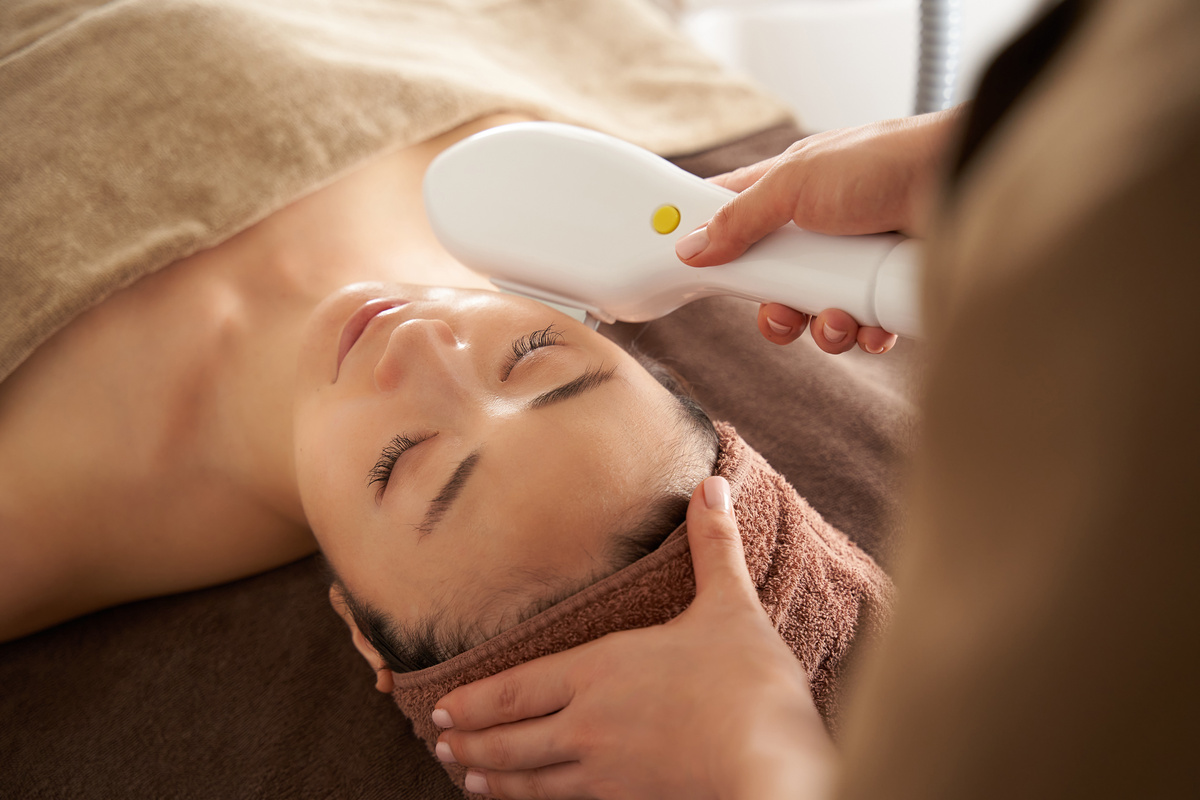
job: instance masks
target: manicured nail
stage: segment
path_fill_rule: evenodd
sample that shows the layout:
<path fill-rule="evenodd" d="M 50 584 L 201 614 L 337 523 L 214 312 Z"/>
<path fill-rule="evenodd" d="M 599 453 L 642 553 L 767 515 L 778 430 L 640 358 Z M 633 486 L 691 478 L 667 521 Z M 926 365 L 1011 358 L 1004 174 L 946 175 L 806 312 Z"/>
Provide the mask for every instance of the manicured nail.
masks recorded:
<path fill-rule="evenodd" d="M 838 343 L 844 339 L 846 335 L 846 331 L 841 331 L 826 324 L 823 329 L 824 338 L 831 343 Z"/>
<path fill-rule="evenodd" d="M 693 258 L 705 250 L 710 245 L 706 227 L 702 227 L 676 241 L 675 248 L 678 258 L 685 261 Z"/>
<path fill-rule="evenodd" d="M 727 513 L 731 510 L 730 492 L 729 485 L 726 479 L 720 476 L 711 476 L 703 481 L 703 488 L 706 506 L 710 509 L 723 511 Z"/>
<path fill-rule="evenodd" d="M 771 330 L 778 335 L 788 335 L 793 329 L 792 327 L 779 322 L 767 316 L 767 323 Z"/>
<path fill-rule="evenodd" d="M 453 722 L 448 711 L 441 708 L 435 708 L 431 715 L 433 723 L 440 728 L 453 728 Z"/>
<path fill-rule="evenodd" d="M 482 773 L 474 771 L 468 771 L 465 777 L 464 783 L 467 791 L 479 794 L 490 795 L 490 790 L 486 778 Z"/>
<path fill-rule="evenodd" d="M 438 759 L 444 763 L 457 763 L 452 751 L 448 743 L 439 741 L 435 747 L 435 752 Z"/>

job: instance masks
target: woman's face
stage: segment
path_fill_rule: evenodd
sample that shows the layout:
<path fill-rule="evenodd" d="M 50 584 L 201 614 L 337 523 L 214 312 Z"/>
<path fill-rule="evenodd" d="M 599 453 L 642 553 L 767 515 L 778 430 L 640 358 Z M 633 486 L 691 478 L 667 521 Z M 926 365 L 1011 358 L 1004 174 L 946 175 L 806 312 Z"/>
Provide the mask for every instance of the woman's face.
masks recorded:
<path fill-rule="evenodd" d="M 538 302 L 492 293 L 372 283 L 351 285 L 328 297 L 313 313 L 302 341 L 295 416 L 297 473 L 304 510 L 323 551 L 351 593 L 405 624 L 447 614 L 489 630 L 511 624 L 512 613 L 547 595 L 548 583 L 581 583 L 605 569 L 609 536 L 635 519 L 669 473 L 678 417 L 674 399 L 622 349 L 572 319 Z"/>

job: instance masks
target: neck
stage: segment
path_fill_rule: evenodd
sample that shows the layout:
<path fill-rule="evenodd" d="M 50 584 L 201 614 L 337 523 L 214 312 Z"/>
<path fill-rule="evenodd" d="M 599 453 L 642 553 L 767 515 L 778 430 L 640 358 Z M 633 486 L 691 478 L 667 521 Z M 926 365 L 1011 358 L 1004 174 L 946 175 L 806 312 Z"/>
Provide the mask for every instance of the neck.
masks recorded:
<path fill-rule="evenodd" d="M 256 291 L 253 282 L 237 286 L 214 316 L 221 321 L 210 333 L 209 352 L 202 357 L 211 365 L 212 377 L 206 382 L 207 400 L 201 423 L 197 427 L 205 436 L 194 444 L 210 467 L 226 472 L 232 484 L 246 493 L 263 511 L 293 525 L 306 526 L 297 486 L 293 451 L 292 406 L 299 332 L 317 300 L 279 284 L 269 293 Z M 235 260 L 222 264 L 225 269 L 271 273 L 260 260 L 250 271 Z"/>
<path fill-rule="evenodd" d="M 420 184 L 429 161 L 449 143 L 499 120 L 485 120 L 383 159 L 288 206 L 213 250 L 194 257 L 202 273 L 207 269 L 226 285 L 235 287 L 229 309 L 222 310 L 229 333 L 216 350 L 221 354 L 215 366 L 221 375 L 213 407 L 214 439 L 223 457 L 235 459 L 237 482 L 251 489 L 262 502 L 291 522 L 305 524 L 296 481 L 292 426 L 292 403 L 300 332 L 317 303 L 346 284 L 365 280 L 490 289 L 490 284 L 449 257 L 432 236 L 421 201 Z"/>

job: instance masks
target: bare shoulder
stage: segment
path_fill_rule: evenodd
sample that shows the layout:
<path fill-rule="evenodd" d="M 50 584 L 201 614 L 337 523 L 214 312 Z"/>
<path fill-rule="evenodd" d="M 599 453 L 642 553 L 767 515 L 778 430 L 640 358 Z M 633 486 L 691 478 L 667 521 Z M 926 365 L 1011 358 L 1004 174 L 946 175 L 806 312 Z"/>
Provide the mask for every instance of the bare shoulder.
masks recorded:
<path fill-rule="evenodd" d="M 216 584 L 270 569 L 316 550 L 307 527 L 273 508 L 228 465 L 212 457 L 208 442 L 237 440 L 242 434 L 223 425 L 211 399 L 224 380 L 223 362 L 229 342 L 237 340 L 237 313 L 244 300 L 199 272 L 176 271 L 142 280 L 79 317 L 45 343 L 0 386 L 0 549 L 0 640 L 13 638 L 97 609 L 137 599 Z"/>

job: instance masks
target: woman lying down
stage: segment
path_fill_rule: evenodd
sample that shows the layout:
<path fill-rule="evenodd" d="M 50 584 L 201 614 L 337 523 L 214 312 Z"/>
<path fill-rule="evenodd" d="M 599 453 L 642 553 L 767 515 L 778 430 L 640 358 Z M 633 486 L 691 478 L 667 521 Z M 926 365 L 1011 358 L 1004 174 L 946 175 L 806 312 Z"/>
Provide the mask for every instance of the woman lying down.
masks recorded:
<path fill-rule="evenodd" d="M 386 690 L 394 674 L 425 670 L 398 680 L 397 696 L 423 727 L 434 700 L 458 683 L 620 628 L 663 622 L 686 607 L 692 587 L 681 524 L 692 488 L 715 470 L 730 479 L 747 549 L 765 602 L 808 669 L 822 709 L 833 708 L 833 682 L 856 629 L 879 623 L 888 580 L 869 558 L 828 525 L 725 426 L 716 427 L 667 372 L 542 303 L 483 290 L 481 280 L 440 252 L 428 233 L 396 230 L 395 220 L 421 217 L 415 176 L 444 145 L 504 118 L 490 118 L 380 160 L 283 209 L 224 243 L 148 276 L 79 317 L 39 349 L 0 388 L 0 461 L 4 466 L 3 638 L 11 639 L 101 607 L 236 579 L 321 550 L 336 575 L 332 596 Z M 508 630 L 507 647 L 469 650 Z M 455 288 L 422 285 L 432 273 Z"/>
<path fill-rule="evenodd" d="M 529 118 L 529 113 L 489 113 L 414 146 L 386 153 L 349 172 L 313 180 L 314 190 L 219 243 L 141 277 L 70 320 L 31 352 L 0 385 L 0 637 L 12 639 L 109 605 L 235 580 L 321 550 L 335 576 L 330 596 L 378 679 L 432 743 L 431 703 L 456 684 L 615 630 L 663 622 L 686 607 L 693 588 L 682 523 L 690 491 L 714 470 L 729 478 L 749 560 L 764 603 L 804 664 L 826 718 L 836 709 L 837 682 L 854 637 L 879 625 L 887 604 L 888 580 L 874 563 L 825 522 L 726 425 L 714 425 L 665 369 L 631 355 L 604 337 L 537 302 L 500 295 L 441 249 L 424 220 L 419 183 L 429 160 L 451 143 L 492 125 Z"/>

